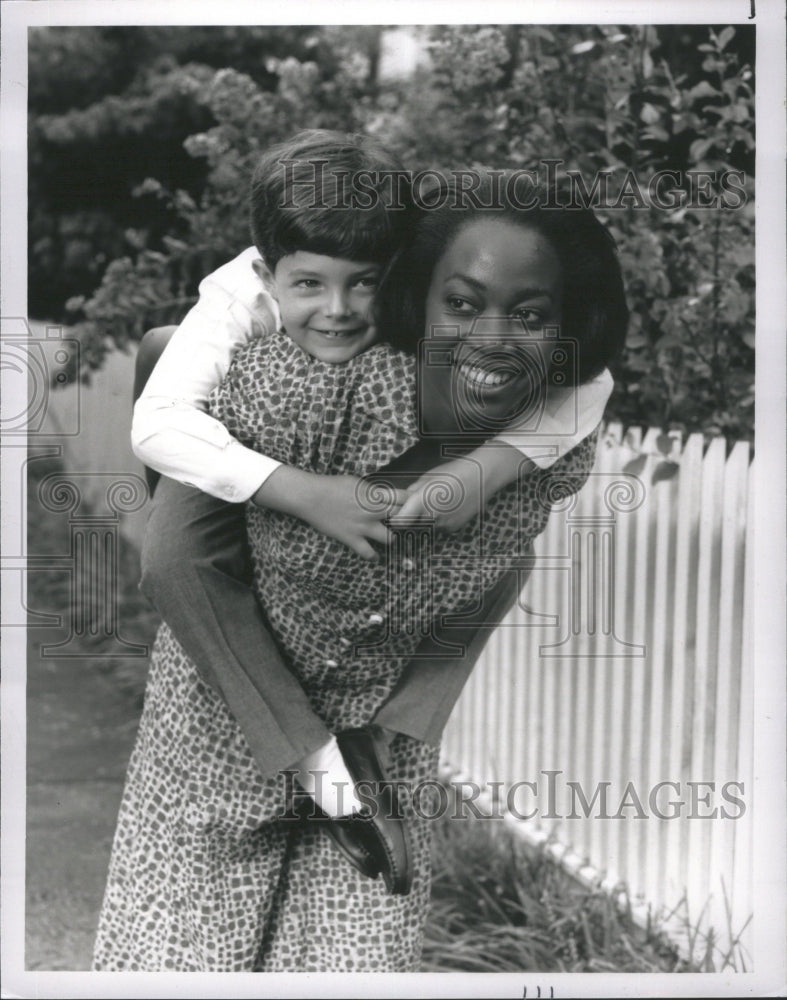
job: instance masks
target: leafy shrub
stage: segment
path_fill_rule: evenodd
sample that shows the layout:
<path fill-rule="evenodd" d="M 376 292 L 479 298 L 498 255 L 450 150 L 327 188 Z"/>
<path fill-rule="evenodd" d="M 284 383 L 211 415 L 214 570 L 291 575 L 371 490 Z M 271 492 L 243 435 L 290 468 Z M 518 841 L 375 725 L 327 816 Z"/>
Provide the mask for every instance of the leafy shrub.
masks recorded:
<path fill-rule="evenodd" d="M 88 370 L 98 365 L 111 344 L 125 346 L 153 324 L 178 321 L 192 301 L 199 278 L 249 244 L 245 195 L 256 155 L 270 143 L 306 126 L 363 131 L 382 137 L 413 169 L 486 166 L 532 168 L 548 157 L 562 177 L 573 175 L 576 192 L 592 196 L 606 183 L 609 197 L 596 208 L 618 241 L 631 313 L 630 339 L 615 372 L 617 386 L 607 414 L 620 421 L 748 439 L 753 435 L 754 300 L 753 213 L 754 120 L 751 28 L 454 25 L 417 29 L 430 51 L 431 63 L 403 80 L 379 80 L 381 28 L 139 29 L 144 57 L 137 73 L 108 70 L 94 52 L 93 87 L 126 87 L 120 93 L 32 117 L 31 185 L 48 191 L 63 174 L 62 161 L 49 162 L 43 152 L 104 157 L 111 176 L 121 155 L 131 158 L 119 176 L 125 189 L 115 208 L 81 205 L 31 220 L 31 284 L 40 293 L 50 275 L 62 271 L 58 292 L 82 273 L 82 288 L 71 287 L 68 316 L 77 322 Z M 49 53 L 68 49 L 58 28 L 36 39 L 35 56 L 42 64 Z M 664 178 L 665 199 L 652 189 L 653 179 L 666 170 L 680 172 Z M 169 160 L 151 155 L 161 134 L 166 135 Z M 43 88 L 42 107 L 56 100 L 52 89 Z M 115 35 L 97 36 L 109 52 Z M 207 37 L 217 40 L 209 66 Z"/>

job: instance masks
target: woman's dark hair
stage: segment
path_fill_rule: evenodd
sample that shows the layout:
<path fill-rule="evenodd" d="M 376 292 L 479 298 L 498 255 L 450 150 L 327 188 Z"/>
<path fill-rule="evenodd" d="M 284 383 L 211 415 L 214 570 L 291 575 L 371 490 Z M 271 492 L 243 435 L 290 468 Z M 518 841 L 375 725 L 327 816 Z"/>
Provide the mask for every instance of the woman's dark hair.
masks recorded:
<path fill-rule="evenodd" d="M 268 149 L 259 160 L 253 176 L 250 198 L 250 223 L 253 242 L 272 271 L 282 257 L 301 250 L 356 261 L 388 262 L 402 244 L 412 216 L 408 176 L 395 156 L 370 136 L 326 130 L 306 130 Z"/>
<path fill-rule="evenodd" d="M 580 384 L 600 373 L 623 348 L 628 318 L 622 278 L 613 238 L 591 209 L 562 205 L 555 189 L 533 187 L 526 202 L 508 181 L 516 175 L 482 170 L 477 173 L 479 184 L 471 191 L 459 189 L 445 179 L 423 195 L 411 240 L 399 253 L 389 269 L 378 296 L 378 316 L 382 337 L 404 349 L 414 351 L 424 335 L 426 299 L 434 269 L 445 250 L 463 227 L 482 218 L 493 218 L 535 229 L 551 243 L 561 265 L 563 289 L 561 336 L 577 340 L 579 354 L 576 379 Z M 514 190 L 517 200 L 505 195 Z"/>

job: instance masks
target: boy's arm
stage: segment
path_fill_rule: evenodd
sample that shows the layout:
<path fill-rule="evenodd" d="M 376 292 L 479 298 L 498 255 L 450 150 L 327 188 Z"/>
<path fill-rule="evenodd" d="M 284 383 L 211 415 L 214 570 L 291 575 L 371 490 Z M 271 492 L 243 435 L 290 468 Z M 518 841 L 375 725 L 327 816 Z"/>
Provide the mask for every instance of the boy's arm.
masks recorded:
<path fill-rule="evenodd" d="M 399 510 L 389 518 L 394 528 L 400 521 L 428 517 L 438 530 L 458 531 L 481 511 L 494 494 L 520 477 L 536 470 L 537 466 L 517 449 L 495 439 L 458 458 L 444 462 L 424 474 L 409 487 L 405 501 Z M 428 494 L 441 484 L 439 511 L 435 511 L 430 502 Z"/>
<path fill-rule="evenodd" d="M 449 531 L 459 530 L 481 511 L 494 494 L 524 474 L 549 468 L 589 437 L 602 420 L 604 409 L 613 387 L 613 379 L 607 369 L 589 382 L 572 389 L 552 389 L 537 429 L 531 427 L 532 420 L 520 423 L 520 430 L 515 423 L 504 432 L 463 457 L 444 463 L 422 477 L 410 487 L 408 499 L 391 521 L 395 525 L 398 518 L 406 519 L 425 515 L 428 511 L 423 494 L 441 476 L 456 495 L 456 503 L 450 511 L 444 509 L 434 516 L 436 528 Z"/>
<path fill-rule="evenodd" d="M 532 427 L 532 417 L 524 418 L 518 424 L 514 422 L 492 441 L 512 446 L 541 469 L 548 469 L 561 457 L 571 451 L 592 433 L 602 420 L 606 405 L 614 387 L 613 379 L 608 369 L 604 369 L 599 375 L 585 383 L 572 388 L 548 387 L 544 410 L 536 427 Z"/>
<path fill-rule="evenodd" d="M 236 502 L 247 500 L 280 464 L 239 443 L 220 422 L 206 412 L 209 393 L 225 376 L 234 352 L 278 322 L 275 304 L 254 274 L 250 260 L 254 251 L 248 251 L 201 283 L 199 300 L 172 336 L 134 408 L 131 437 L 134 452 L 144 464 L 184 484 L 194 486 L 220 499 Z M 231 268 L 239 273 L 233 282 Z"/>
<path fill-rule="evenodd" d="M 370 508 L 363 502 L 362 479 L 351 475 L 322 475 L 283 465 L 272 474 L 252 497 L 252 502 L 259 506 L 289 514 L 303 520 L 322 533 L 339 541 L 368 561 L 378 561 L 379 557 L 371 542 L 387 545 L 390 541 L 390 531 L 383 523 L 385 512 Z M 396 509 L 408 498 L 403 490 L 392 490 L 391 499 L 392 509 Z"/>

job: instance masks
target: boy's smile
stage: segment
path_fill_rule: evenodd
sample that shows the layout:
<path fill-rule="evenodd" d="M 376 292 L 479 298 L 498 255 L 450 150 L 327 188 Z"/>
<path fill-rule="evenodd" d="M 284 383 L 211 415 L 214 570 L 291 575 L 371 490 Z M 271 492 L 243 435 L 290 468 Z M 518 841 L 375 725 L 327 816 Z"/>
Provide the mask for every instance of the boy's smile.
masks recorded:
<path fill-rule="evenodd" d="M 375 343 L 377 336 L 372 311 L 381 269 L 379 264 L 353 261 L 299 250 L 280 259 L 268 281 L 271 293 L 278 303 L 283 328 L 289 337 L 307 353 L 321 361 L 331 363 L 346 362 Z"/>

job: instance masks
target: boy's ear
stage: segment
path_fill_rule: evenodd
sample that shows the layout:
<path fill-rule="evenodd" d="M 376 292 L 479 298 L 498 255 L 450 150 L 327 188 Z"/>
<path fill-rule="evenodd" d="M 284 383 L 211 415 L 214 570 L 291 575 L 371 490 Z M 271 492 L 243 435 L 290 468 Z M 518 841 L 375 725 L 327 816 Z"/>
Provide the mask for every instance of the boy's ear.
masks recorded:
<path fill-rule="evenodd" d="M 273 298 L 276 298 L 276 284 L 274 274 L 260 257 L 252 262 L 253 269 L 267 290 Z"/>

